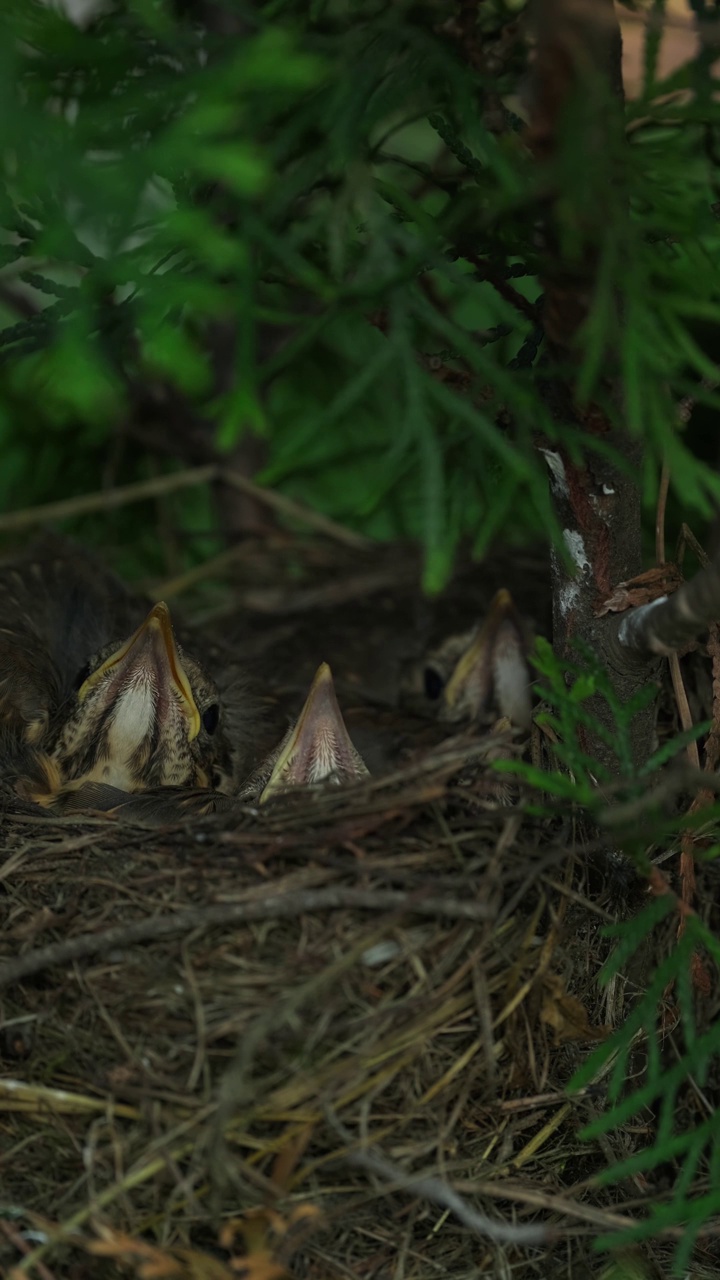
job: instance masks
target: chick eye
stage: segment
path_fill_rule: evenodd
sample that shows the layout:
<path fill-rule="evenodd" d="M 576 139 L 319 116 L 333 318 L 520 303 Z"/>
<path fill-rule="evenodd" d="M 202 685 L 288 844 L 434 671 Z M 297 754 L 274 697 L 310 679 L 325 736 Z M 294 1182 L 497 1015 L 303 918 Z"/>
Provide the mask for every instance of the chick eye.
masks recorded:
<path fill-rule="evenodd" d="M 207 707 L 202 716 L 202 722 L 206 732 L 210 735 L 214 734 L 217 728 L 219 720 L 220 709 L 218 704 L 214 703 Z"/>
<path fill-rule="evenodd" d="M 82 686 L 91 673 L 91 665 L 88 661 L 77 674 L 73 682 L 73 687 L 75 691 L 79 691 Z"/>
<path fill-rule="evenodd" d="M 435 701 L 440 697 L 444 687 L 444 682 L 441 676 L 437 670 L 431 667 L 426 667 L 424 673 L 424 681 L 425 693 L 428 699 Z"/>

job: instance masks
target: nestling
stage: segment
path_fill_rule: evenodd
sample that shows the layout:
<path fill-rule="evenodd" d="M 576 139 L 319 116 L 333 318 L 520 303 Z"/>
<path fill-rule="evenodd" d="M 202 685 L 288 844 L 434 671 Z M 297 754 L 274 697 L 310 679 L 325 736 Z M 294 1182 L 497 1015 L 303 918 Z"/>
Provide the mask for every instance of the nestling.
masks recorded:
<path fill-rule="evenodd" d="M 95 560 L 71 546 L 57 555 L 45 553 L 23 559 L 0 573 L 3 624 L 0 628 L 0 721 L 4 726 L 5 773 L 14 776 L 17 791 L 41 804 L 53 804 L 61 794 L 98 784 L 123 792 L 136 792 L 158 787 L 197 787 L 229 792 L 235 789 L 246 765 L 245 755 L 250 736 L 242 702 L 235 698 L 235 734 L 228 733 L 227 708 L 215 682 L 176 641 L 168 608 L 162 601 L 149 609 Z"/>
<path fill-rule="evenodd" d="M 330 667 L 325 663 L 319 667 L 302 710 L 295 724 L 249 779 L 241 791 L 241 798 L 263 804 L 290 789 L 325 783 L 339 785 L 357 780 L 368 775 L 369 771 L 349 736 L 336 697 Z"/>
<path fill-rule="evenodd" d="M 503 589 L 497 592 L 491 603 L 487 616 L 481 625 L 462 635 L 450 637 L 426 657 L 421 667 L 417 668 L 406 694 L 414 706 L 433 712 L 442 723 L 470 722 L 491 725 L 498 716 L 505 717 L 517 728 L 529 729 L 532 716 L 531 676 L 527 658 L 528 647 L 524 627 L 508 591 Z"/>

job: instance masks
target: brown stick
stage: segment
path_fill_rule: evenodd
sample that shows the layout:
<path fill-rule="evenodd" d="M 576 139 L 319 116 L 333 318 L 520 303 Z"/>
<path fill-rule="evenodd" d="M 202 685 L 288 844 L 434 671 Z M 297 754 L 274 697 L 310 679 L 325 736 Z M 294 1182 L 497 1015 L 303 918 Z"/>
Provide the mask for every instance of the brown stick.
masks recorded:
<path fill-rule="evenodd" d="M 0 515 L 0 532 L 13 532 L 39 525 L 100 510 L 109 510 L 184 488 L 208 483 L 215 478 L 217 468 L 213 465 L 168 474 L 132 484 L 44 504 Z"/>
<path fill-rule="evenodd" d="M 662 467 L 656 514 L 655 543 L 657 564 L 665 564 L 665 517 L 670 478 L 670 472 L 667 462 L 664 462 Z"/>
<path fill-rule="evenodd" d="M 665 518 L 670 479 L 670 471 L 666 461 L 662 467 L 656 514 L 656 557 L 658 565 L 665 565 Z M 682 729 L 687 732 L 692 726 L 692 717 L 677 653 L 672 653 L 669 657 L 670 673 Z M 697 742 L 691 742 L 685 750 L 690 765 L 697 769 L 701 768 Z"/>
<path fill-rule="evenodd" d="M 373 545 L 370 540 L 349 530 L 332 519 L 313 510 L 296 501 L 274 491 L 259 486 L 239 473 L 218 468 L 216 479 L 271 506 L 280 514 L 298 521 L 344 544 L 357 549 L 368 549 Z"/>
<path fill-rule="evenodd" d="M 39 949 L 0 965 L 0 988 L 53 966 L 66 964 L 84 957 L 205 927 L 269 919 L 293 918 L 307 912 L 346 909 L 407 912 L 418 915 L 456 920 L 485 920 L 492 917 L 492 908 L 486 903 L 458 901 L 429 894 L 425 897 L 397 891 L 368 891 L 345 887 L 311 890 L 265 897 L 262 901 L 223 904 L 196 908 L 116 926 L 101 933 L 83 934 Z"/>
<path fill-rule="evenodd" d="M 93 512 L 110 510 L 185 488 L 213 482 L 224 483 L 257 499 L 286 517 L 297 521 L 355 549 L 366 549 L 373 545 L 371 541 L 347 529 L 335 521 L 276 491 L 264 488 L 236 472 L 212 464 L 205 466 L 155 477 L 149 480 L 28 508 L 0 516 L 0 533 L 17 531 L 37 525 Z"/>
<path fill-rule="evenodd" d="M 477 1210 L 466 1201 L 447 1183 L 435 1176 L 408 1173 L 375 1150 L 346 1151 L 337 1157 L 338 1163 L 364 1169 L 399 1190 L 424 1198 L 450 1212 L 469 1230 L 479 1236 L 520 1246 L 541 1244 L 553 1236 L 553 1227 L 542 1224 L 518 1224 L 491 1218 Z M 355 1146 L 355 1138 L 332 1112 L 326 1116 L 347 1147 Z"/>

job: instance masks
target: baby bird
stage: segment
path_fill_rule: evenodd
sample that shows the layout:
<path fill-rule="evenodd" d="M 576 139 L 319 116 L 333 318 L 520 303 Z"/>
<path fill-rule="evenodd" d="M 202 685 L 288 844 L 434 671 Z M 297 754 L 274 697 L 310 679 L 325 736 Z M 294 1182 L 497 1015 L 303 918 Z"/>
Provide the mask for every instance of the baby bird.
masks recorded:
<path fill-rule="evenodd" d="M 44 746 L 56 769 L 61 784 L 98 781 L 129 793 L 160 786 L 222 788 L 222 766 L 227 745 L 219 734 L 220 708 L 218 689 L 194 659 L 180 651 L 174 636 L 169 609 L 162 601 L 153 606 L 140 626 L 120 645 L 110 644 L 89 660 L 75 697 L 71 700 L 55 734 Z"/>
<path fill-rule="evenodd" d="M 176 639 L 167 605 L 158 602 L 144 617 L 147 607 L 91 556 L 65 544 L 55 555 L 47 546 L 0 571 L 0 724 L 3 728 L 3 771 L 23 797 L 50 806 L 62 795 L 89 788 L 99 797 L 101 786 L 123 794 L 158 787 L 196 787 L 230 792 L 242 774 L 242 753 L 224 730 L 222 701 L 216 685 L 196 660 L 183 651 Z"/>
<path fill-rule="evenodd" d="M 318 669 L 306 701 L 294 726 L 247 781 L 240 793 L 242 799 L 264 803 L 292 789 L 323 783 L 340 785 L 368 776 L 369 771 L 350 738 L 337 701 L 330 667 L 324 662 Z"/>
<path fill-rule="evenodd" d="M 531 676 L 527 659 L 527 642 L 523 625 L 508 590 L 497 591 L 484 622 L 469 632 L 449 638 L 428 655 L 420 668 L 416 668 L 405 692 L 407 700 L 417 707 L 422 703 L 427 711 L 433 710 L 440 722 L 455 724 L 463 722 L 491 724 L 499 717 L 505 718 L 516 728 L 529 729 L 532 717 Z"/>
<path fill-rule="evenodd" d="M 65 791 L 56 803 L 63 813 L 76 813 L 81 810 L 101 810 L 111 818 L 153 826 L 179 822 L 213 813 L 241 817 L 244 803 L 259 804 L 290 794 L 297 789 L 319 784 L 342 785 L 368 775 L 368 769 L 350 739 L 336 700 L 330 668 L 324 663 L 318 671 L 303 709 L 296 723 L 240 787 L 229 794 L 186 786 L 181 790 L 167 786 L 157 786 L 143 792 L 130 795 L 110 784 L 84 781 L 77 791 Z"/>

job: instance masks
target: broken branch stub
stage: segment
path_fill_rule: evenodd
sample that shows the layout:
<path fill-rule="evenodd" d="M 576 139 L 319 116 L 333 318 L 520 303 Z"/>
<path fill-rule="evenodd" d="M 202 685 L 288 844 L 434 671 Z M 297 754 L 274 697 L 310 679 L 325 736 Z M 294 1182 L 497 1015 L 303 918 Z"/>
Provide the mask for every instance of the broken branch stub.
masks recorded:
<path fill-rule="evenodd" d="M 696 576 L 672 594 L 627 611 L 618 621 L 617 636 L 620 646 L 630 651 L 650 657 L 654 655 L 668 656 L 704 632 L 711 623 L 720 619 L 720 567 L 713 563 L 698 572 Z"/>

